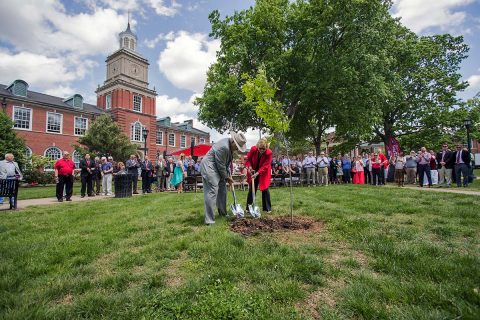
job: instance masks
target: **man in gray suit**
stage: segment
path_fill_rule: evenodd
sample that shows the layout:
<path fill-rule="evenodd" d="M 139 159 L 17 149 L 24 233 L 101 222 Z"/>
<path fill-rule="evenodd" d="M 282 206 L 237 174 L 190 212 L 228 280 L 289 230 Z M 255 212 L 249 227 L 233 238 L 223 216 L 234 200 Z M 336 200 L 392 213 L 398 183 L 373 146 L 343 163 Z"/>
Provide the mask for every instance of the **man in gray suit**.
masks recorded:
<path fill-rule="evenodd" d="M 208 225 L 215 223 L 214 210 L 216 206 L 220 215 L 226 215 L 226 198 L 227 192 L 226 183 L 233 184 L 233 180 L 230 173 L 230 167 L 233 157 L 233 152 L 238 150 L 242 153 L 246 151 L 246 139 L 243 133 L 237 133 L 233 132 L 230 138 L 223 139 L 214 144 L 214 145 L 202 160 L 200 172 L 202 176 L 204 196 L 205 216 L 205 223 Z"/>
<path fill-rule="evenodd" d="M 0 179 L 16 179 L 21 180 L 22 178 L 22 174 L 17 162 L 14 161 L 14 155 L 10 153 L 6 153 L 8 154 L 5 154 L 5 160 L 0 161 Z M 3 197 L 0 197 L 0 205 L 3 204 Z M 14 197 L 10 198 L 10 203 L 13 203 L 14 199 Z"/>

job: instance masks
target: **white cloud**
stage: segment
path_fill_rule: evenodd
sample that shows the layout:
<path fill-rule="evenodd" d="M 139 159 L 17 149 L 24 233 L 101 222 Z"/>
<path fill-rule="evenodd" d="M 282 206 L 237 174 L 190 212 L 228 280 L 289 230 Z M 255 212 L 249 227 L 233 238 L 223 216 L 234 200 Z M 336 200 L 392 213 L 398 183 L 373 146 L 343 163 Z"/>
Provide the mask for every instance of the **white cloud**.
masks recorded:
<path fill-rule="evenodd" d="M 166 95 L 161 95 L 157 97 L 156 102 L 156 114 L 159 116 L 166 116 L 170 115 L 184 114 L 186 113 L 197 116 L 196 115 L 198 111 L 198 107 L 193 104 L 194 101 L 199 94 L 195 94 L 190 97 L 189 101 L 182 101 L 175 97 L 172 98 Z M 189 117 L 192 118 L 192 116 Z"/>
<path fill-rule="evenodd" d="M 173 16 L 179 12 L 177 11 L 181 8 L 181 4 L 178 3 L 174 0 L 171 1 L 171 5 L 169 6 L 164 5 L 164 1 L 162 0 L 147 0 L 147 2 L 155 11 L 158 15 L 167 16 Z"/>
<path fill-rule="evenodd" d="M 44 91 L 45 94 L 54 96 L 59 97 L 64 97 L 66 98 L 71 96 L 76 93 L 75 89 L 74 89 L 68 85 L 67 86 L 59 85 L 60 86 L 53 87 Z"/>
<path fill-rule="evenodd" d="M 27 52 L 23 52 L 16 54 L 12 54 L 2 51 L 4 52 L 0 52 L 0 81 L 5 83 L 10 82 L 16 79 L 22 79 L 28 82 L 29 84 L 45 88 L 60 82 L 66 82 L 74 80 L 76 76 L 76 70 L 70 70 L 65 60 L 58 58 L 50 58 L 46 56 Z"/>
<path fill-rule="evenodd" d="M 115 10 L 98 8 L 92 13 L 68 14 L 62 4 L 57 1 L 40 0 L 19 1 L 14 4 L 4 1 L 0 1 L 0 11 L 2 15 L 0 22 L 1 35 L 0 39 L 11 44 L 19 51 L 27 50 L 34 53 L 49 55 L 64 53 L 72 53 L 85 55 L 108 54 L 118 46 L 117 34 L 125 28 L 126 16 L 118 14 Z"/>
<path fill-rule="evenodd" d="M 165 49 L 160 54 L 158 61 L 158 65 L 160 70 L 172 84 L 179 88 L 189 90 L 193 92 L 202 92 L 206 81 L 206 73 L 210 65 L 216 61 L 216 53 L 220 47 L 220 40 L 209 40 L 207 34 L 195 33 L 189 33 L 185 31 L 180 31 L 174 39 L 168 41 Z"/>
<path fill-rule="evenodd" d="M 144 40 L 144 44 L 149 48 L 154 48 L 158 43 L 159 42 L 163 40 L 170 41 L 174 39 L 175 35 L 175 34 L 172 30 L 171 32 L 164 34 L 165 33 L 160 33 L 158 36 L 151 40 L 147 39 Z"/>
<path fill-rule="evenodd" d="M 478 75 L 473 75 L 468 78 L 467 80 L 469 84 L 469 86 L 466 90 L 465 92 L 467 96 L 467 98 L 470 98 L 474 96 L 479 93 L 480 93 L 480 74 L 476 74 Z"/>
<path fill-rule="evenodd" d="M 409 27 L 415 32 L 419 33 L 428 28 L 433 27 L 439 27 L 442 29 L 448 29 L 462 25 L 467 16 L 467 12 L 457 10 L 457 9 L 465 6 L 475 1 L 476 0 L 394 0 L 394 16 L 402 18 L 402 23 Z"/>

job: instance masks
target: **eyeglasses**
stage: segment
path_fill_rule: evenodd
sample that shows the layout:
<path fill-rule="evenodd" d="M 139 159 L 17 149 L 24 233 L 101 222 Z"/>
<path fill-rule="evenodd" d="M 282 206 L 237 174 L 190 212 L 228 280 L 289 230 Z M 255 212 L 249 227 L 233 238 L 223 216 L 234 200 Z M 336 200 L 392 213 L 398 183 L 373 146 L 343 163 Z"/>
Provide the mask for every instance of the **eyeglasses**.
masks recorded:
<path fill-rule="evenodd" d="M 259 151 L 265 151 L 267 149 L 265 148 L 258 148 Z"/>
<path fill-rule="evenodd" d="M 448 145 L 444 145 L 441 147 L 448 147 Z"/>

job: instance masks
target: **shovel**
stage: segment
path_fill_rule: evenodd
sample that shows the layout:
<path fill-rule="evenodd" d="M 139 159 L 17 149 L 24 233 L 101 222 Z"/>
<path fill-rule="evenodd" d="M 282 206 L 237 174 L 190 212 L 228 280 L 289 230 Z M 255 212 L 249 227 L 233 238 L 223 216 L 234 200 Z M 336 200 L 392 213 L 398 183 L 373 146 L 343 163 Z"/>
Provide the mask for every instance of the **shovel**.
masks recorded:
<path fill-rule="evenodd" d="M 252 190 L 253 202 L 247 207 L 249 207 L 249 211 L 252 217 L 255 218 L 260 218 L 261 214 L 259 209 L 255 204 L 255 178 L 254 180 L 252 176 Z"/>
<path fill-rule="evenodd" d="M 235 193 L 234 186 L 232 183 L 231 188 L 232 186 L 232 191 L 234 202 L 234 203 L 230 205 L 230 208 L 233 214 L 236 218 L 243 218 L 244 216 L 244 211 L 239 203 L 238 205 L 237 202 Z"/>

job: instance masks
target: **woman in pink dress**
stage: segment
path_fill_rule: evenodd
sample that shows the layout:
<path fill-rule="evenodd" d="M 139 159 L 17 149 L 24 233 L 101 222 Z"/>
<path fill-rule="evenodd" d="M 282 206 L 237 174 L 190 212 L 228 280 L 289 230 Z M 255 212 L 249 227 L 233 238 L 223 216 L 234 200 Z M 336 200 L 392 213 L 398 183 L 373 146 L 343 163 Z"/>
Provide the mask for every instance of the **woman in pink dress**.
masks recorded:
<path fill-rule="evenodd" d="M 352 166 L 352 169 L 356 171 L 355 172 L 353 179 L 353 184 L 363 184 L 365 183 L 364 172 L 364 165 L 362 161 L 361 156 L 357 156 Z"/>

